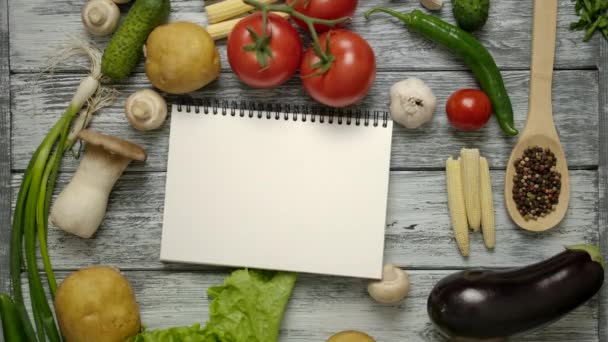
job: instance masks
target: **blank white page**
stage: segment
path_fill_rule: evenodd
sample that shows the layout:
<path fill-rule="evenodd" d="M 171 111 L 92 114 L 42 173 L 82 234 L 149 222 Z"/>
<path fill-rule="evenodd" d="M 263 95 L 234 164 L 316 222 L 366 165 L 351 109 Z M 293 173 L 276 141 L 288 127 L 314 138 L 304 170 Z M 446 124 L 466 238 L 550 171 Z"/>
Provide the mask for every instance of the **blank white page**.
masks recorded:
<path fill-rule="evenodd" d="M 335 118 L 332 125 L 325 118 L 325 123 L 296 120 L 290 115 L 289 120 L 271 118 L 245 117 L 227 115 L 179 112 L 176 105 L 172 110 L 164 218 L 160 259 L 164 261 L 267 269 L 381 279 L 386 216 L 392 129 L 392 121 L 382 128 L 382 117 L 377 127 L 352 124 L 346 126 L 346 118 L 340 126 Z"/>

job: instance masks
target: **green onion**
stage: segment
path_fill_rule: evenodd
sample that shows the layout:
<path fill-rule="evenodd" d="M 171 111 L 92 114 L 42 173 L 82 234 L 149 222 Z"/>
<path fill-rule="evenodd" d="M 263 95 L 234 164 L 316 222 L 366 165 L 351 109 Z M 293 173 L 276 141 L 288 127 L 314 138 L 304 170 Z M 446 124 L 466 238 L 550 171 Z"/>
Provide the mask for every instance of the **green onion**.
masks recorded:
<path fill-rule="evenodd" d="M 27 336 L 19 316 L 18 311 L 13 301 L 6 295 L 0 293 L 0 317 L 2 322 L 3 334 L 5 342 L 22 342 L 27 340 Z"/>
<path fill-rule="evenodd" d="M 82 43 L 70 51 L 84 51 L 91 61 L 91 74 L 82 80 L 66 111 L 52 128 L 34 153 L 25 172 L 19 192 L 13 219 L 10 253 L 10 270 L 12 285 L 11 317 L 6 319 L 17 319 L 23 328 L 23 334 L 27 337 L 27 341 L 52 342 L 58 342 L 62 340 L 39 273 L 36 246 L 38 242 L 51 296 L 54 299 L 57 284 L 49 256 L 47 242 L 48 216 L 51 199 L 62 158 L 65 152 L 72 147 L 76 139 L 78 130 L 82 129 L 86 124 L 82 125 L 70 134 L 71 123 L 84 106 L 94 97 L 93 102 L 100 103 L 100 84 L 101 72 L 100 68 L 101 52 Z M 22 290 L 21 273 L 23 264 L 27 274 L 35 331 L 25 307 Z M 83 115 L 87 115 L 100 108 L 96 105 L 91 104 Z"/>

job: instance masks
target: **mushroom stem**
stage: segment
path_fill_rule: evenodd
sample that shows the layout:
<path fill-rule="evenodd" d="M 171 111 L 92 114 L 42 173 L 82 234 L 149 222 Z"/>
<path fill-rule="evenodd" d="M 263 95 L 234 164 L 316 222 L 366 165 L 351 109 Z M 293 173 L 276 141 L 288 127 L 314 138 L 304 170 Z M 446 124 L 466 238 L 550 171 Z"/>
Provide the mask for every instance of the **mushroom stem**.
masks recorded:
<path fill-rule="evenodd" d="M 146 102 L 138 101 L 133 106 L 131 110 L 132 110 L 132 116 L 140 120 L 146 120 L 150 118 L 151 116 L 152 109 L 150 105 Z"/>
<path fill-rule="evenodd" d="M 130 163 L 131 159 L 115 154 L 107 152 L 103 147 L 92 145 L 88 145 L 85 154 L 79 166 L 78 170 L 74 176 L 74 179 L 81 178 L 79 180 L 92 185 L 101 189 L 111 189 Z M 109 191 L 103 191 L 109 195 Z"/>
<path fill-rule="evenodd" d="M 136 129 L 143 131 L 148 131 L 160 128 L 166 119 L 167 115 L 167 105 L 164 99 L 156 92 L 150 89 L 142 89 L 130 95 L 125 104 L 125 113 L 130 124 Z"/>
<path fill-rule="evenodd" d="M 393 282 L 397 280 L 399 276 L 400 275 L 396 272 L 402 272 L 401 270 L 397 270 L 397 268 L 395 267 L 385 267 L 382 280 L 386 282 Z"/>
<path fill-rule="evenodd" d="M 120 11 L 117 5 L 110 0 L 90 0 L 82 7 L 81 18 L 86 29 L 92 34 L 98 36 L 110 35 L 117 27 L 120 16 Z"/>
<path fill-rule="evenodd" d="M 398 302 L 404 298 L 409 292 L 409 278 L 406 272 L 396 266 L 391 264 L 388 264 L 383 266 L 383 274 L 381 280 L 372 282 L 368 285 L 368 291 L 371 297 L 379 303 L 388 304 L 393 304 Z"/>
<path fill-rule="evenodd" d="M 87 14 L 90 22 L 96 25 L 100 25 L 101 24 L 107 20 L 107 15 L 97 7 L 93 7 Z"/>
<path fill-rule="evenodd" d="M 88 144 L 83 157 L 71 181 L 61 193 L 55 202 L 50 219 L 53 224 L 65 231 L 83 238 L 90 238 L 100 225 L 105 215 L 109 194 L 115 183 L 129 164 L 131 160 L 125 157 L 107 152 L 103 147 Z"/>

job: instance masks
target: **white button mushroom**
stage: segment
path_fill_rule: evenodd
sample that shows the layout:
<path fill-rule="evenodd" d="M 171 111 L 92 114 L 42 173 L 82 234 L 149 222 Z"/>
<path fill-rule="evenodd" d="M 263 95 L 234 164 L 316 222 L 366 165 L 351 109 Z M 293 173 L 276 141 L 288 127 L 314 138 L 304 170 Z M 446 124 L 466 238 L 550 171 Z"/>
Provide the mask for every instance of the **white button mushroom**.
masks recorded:
<path fill-rule="evenodd" d="M 394 121 L 408 128 L 413 129 L 417 128 L 431 120 L 437 105 L 436 98 L 431 90 L 422 80 L 415 78 L 409 78 L 393 85 L 390 90 L 390 113 Z"/>
<path fill-rule="evenodd" d="M 382 280 L 371 282 L 368 286 L 368 291 L 371 297 L 379 303 L 388 304 L 394 304 L 406 297 L 409 291 L 409 278 L 406 272 L 392 264 L 388 264 L 383 266 L 383 273 Z"/>
<path fill-rule="evenodd" d="M 431 10 L 438 10 L 442 8 L 443 4 L 443 0 L 420 0 L 420 2 L 426 9 Z"/>
<path fill-rule="evenodd" d="M 81 13 L 81 18 L 87 31 L 92 34 L 98 36 L 103 36 L 111 34 L 116 30 L 120 16 L 120 11 L 117 5 L 112 0 L 89 0 L 83 7 Z"/>
<path fill-rule="evenodd" d="M 85 153 L 71 181 L 62 191 L 55 202 L 51 211 L 50 220 L 57 227 L 67 232 L 83 238 L 90 238 L 96 231 L 104 218 L 110 192 L 115 183 L 132 160 L 146 161 L 146 153 L 140 146 L 121 139 L 83 129 L 79 134 L 80 138 L 87 143 Z"/>
<path fill-rule="evenodd" d="M 164 99 L 156 92 L 150 89 L 144 89 L 136 92 L 129 96 L 126 102 L 125 109 L 127 119 L 134 128 L 142 131 L 146 131 L 158 129 L 165 122 L 167 115 L 167 105 Z"/>

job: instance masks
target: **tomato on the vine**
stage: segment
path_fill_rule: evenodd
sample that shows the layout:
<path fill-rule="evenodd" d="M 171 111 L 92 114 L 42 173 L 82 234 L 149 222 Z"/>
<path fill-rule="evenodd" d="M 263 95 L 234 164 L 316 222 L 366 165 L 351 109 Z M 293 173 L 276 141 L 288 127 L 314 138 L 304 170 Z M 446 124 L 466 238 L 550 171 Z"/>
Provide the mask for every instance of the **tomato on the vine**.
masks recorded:
<path fill-rule="evenodd" d="M 263 15 L 259 12 L 250 15 L 238 22 L 231 32 L 228 38 L 227 49 L 228 61 L 233 71 L 241 81 L 255 88 L 271 88 L 282 84 L 293 76 L 300 64 L 302 53 L 302 44 L 296 29 L 285 19 L 273 13 L 269 13 L 265 35 L 263 31 Z"/>
<path fill-rule="evenodd" d="M 446 110 L 449 122 L 456 128 L 463 130 L 476 130 L 482 128 L 488 121 L 492 112 L 492 105 L 490 99 L 483 91 L 475 89 L 461 89 L 452 94 L 449 98 L 446 105 Z"/>
<path fill-rule="evenodd" d="M 333 20 L 345 17 L 352 17 L 356 9 L 359 0 L 299 0 L 295 7 L 297 11 L 309 17 L 328 20 Z M 326 25 L 318 24 L 314 25 L 316 31 L 320 33 L 327 31 L 330 27 Z M 295 22 L 305 30 L 309 30 L 307 24 L 297 18 L 293 17 L 292 18 Z M 288 5 L 297 0 L 287 0 Z M 335 28 L 340 27 L 339 23 Z"/>
<path fill-rule="evenodd" d="M 334 107 L 343 107 L 351 105 L 359 101 L 366 96 L 375 79 L 376 69 L 375 55 L 370 45 L 360 36 L 352 31 L 342 30 L 332 30 L 322 34 L 319 38 L 321 49 L 330 56 L 330 61 L 324 64 L 312 47 L 305 52 L 301 67 L 301 76 L 304 88 L 312 98 L 323 104 Z"/>

